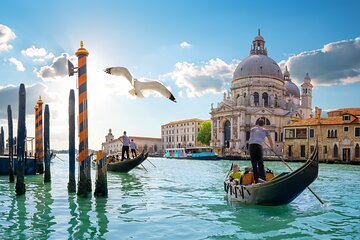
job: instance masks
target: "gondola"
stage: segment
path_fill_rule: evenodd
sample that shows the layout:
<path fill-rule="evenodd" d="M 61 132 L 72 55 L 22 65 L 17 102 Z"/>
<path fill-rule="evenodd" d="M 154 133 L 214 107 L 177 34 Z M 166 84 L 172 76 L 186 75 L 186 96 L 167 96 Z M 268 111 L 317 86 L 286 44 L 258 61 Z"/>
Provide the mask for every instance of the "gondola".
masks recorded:
<path fill-rule="evenodd" d="M 134 168 L 139 165 L 144 161 L 146 160 L 148 156 L 148 152 L 145 153 L 144 150 L 142 153 L 135 158 L 122 161 L 113 163 L 112 162 L 108 163 L 107 168 L 108 171 L 119 172 L 128 172 Z"/>
<path fill-rule="evenodd" d="M 248 204 L 263 205 L 272 205 L 272 206 L 288 204 L 294 200 L 298 196 L 317 178 L 319 166 L 318 161 L 318 147 L 316 146 L 310 157 L 301 167 L 290 173 L 283 173 L 266 182 L 256 184 L 244 185 L 231 182 L 226 178 L 224 182 L 224 189 L 228 199 Z"/>

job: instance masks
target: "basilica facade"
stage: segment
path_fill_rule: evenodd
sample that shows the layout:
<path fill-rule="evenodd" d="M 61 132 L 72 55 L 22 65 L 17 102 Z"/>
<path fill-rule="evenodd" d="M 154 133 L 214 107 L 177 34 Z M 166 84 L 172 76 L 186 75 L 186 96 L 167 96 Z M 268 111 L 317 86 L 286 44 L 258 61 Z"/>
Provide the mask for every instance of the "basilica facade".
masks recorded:
<path fill-rule="evenodd" d="M 283 73 L 278 64 L 268 56 L 264 38 L 260 35 L 260 29 L 253 41 L 249 56 L 240 62 L 233 74 L 233 78 L 230 90 L 224 94 L 223 100 L 215 106 L 212 104 L 210 113 L 212 122 L 211 145 L 216 147 L 237 148 L 243 149 L 247 148 L 250 135 L 250 129 L 255 126 L 260 119 L 264 119 L 267 128 L 270 132 L 277 152 L 281 153 L 283 146 L 283 127 L 291 122 L 292 119 L 305 119 L 310 117 L 312 110 L 312 87 L 311 80 L 308 73 L 305 75 L 303 84 L 301 86 L 301 94 L 298 86 L 292 82 L 287 67 Z"/>

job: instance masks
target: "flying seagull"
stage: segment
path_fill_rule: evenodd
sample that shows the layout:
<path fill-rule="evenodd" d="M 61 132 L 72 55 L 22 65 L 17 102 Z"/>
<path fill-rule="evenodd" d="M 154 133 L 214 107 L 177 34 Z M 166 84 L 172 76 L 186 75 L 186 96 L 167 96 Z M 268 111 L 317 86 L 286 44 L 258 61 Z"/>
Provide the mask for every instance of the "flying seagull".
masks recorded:
<path fill-rule="evenodd" d="M 157 81 L 150 81 L 142 82 L 138 80 L 132 76 L 127 68 L 123 67 L 109 67 L 111 68 L 107 68 L 103 71 L 105 72 L 112 75 L 125 77 L 130 83 L 131 84 L 133 88 L 129 92 L 131 95 L 136 96 L 142 98 L 144 97 L 141 91 L 144 90 L 153 90 L 159 92 L 160 94 L 174 102 L 176 102 L 175 98 L 171 92 L 161 83 Z"/>

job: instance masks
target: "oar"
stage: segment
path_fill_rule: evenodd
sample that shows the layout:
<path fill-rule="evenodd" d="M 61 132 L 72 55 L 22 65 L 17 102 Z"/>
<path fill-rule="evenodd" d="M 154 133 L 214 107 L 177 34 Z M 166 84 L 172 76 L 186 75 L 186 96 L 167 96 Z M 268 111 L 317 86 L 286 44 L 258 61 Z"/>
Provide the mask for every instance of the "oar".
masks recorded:
<path fill-rule="evenodd" d="M 267 142 L 264 142 L 267 147 L 283 162 L 292 172 L 294 170 L 288 165 L 289 164 L 284 161 L 286 160 L 284 160 L 270 147 L 268 147 L 270 146 L 265 143 Z M 325 204 L 324 203 L 318 195 L 308 186 L 309 187 L 307 187 L 310 192 L 318 199 L 321 204 Z"/>
<path fill-rule="evenodd" d="M 147 173 L 148 171 L 143 165 L 142 163 L 141 165 L 144 169 Z"/>
<path fill-rule="evenodd" d="M 225 178 L 226 179 L 227 179 L 233 167 L 233 163 L 232 162 L 230 169 L 227 174 Z"/>
<path fill-rule="evenodd" d="M 155 167 L 156 167 L 148 158 L 147 161 L 148 161 Z"/>
<path fill-rule="evenodd" d="M 56 157 L 62 161 L 63 162 L 65 161 L 56 155 L 54 156 Z"/>

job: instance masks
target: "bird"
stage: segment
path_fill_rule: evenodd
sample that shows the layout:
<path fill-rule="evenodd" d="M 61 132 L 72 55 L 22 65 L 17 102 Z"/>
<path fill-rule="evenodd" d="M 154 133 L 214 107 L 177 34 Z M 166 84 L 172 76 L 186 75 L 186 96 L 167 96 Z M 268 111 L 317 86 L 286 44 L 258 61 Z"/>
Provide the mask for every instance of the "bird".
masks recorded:
<path fill-rule="evenodd" d="M 148 81 L 144 82 L 140 81 L 133 77 L 127 68 L 123 67 L 109 67 L 104 70 L 105 73 L 117 76 L 121 76 L 125 78 L 129 81 L 133 88 L 128 92 L 132 95 L 135 96 L 142 98 L 144 97 L 141 91 L 144 90 L 153 90 L 158 92 L 166 98 L 170 99 L 171 101 L 176 102 L 176 100 L 173 94 L 161 83 L 157 81 Z"/>

